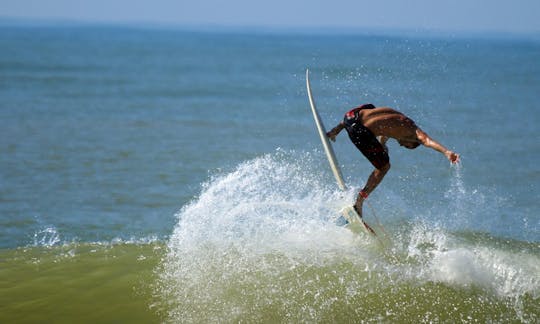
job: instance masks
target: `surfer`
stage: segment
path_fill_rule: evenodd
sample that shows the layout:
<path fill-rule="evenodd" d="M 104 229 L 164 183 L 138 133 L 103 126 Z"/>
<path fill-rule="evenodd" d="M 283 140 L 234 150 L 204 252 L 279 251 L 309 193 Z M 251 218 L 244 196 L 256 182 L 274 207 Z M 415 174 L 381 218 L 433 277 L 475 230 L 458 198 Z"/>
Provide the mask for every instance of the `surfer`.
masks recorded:
<path fill-rule="evenodd" d="M 362 206 L 364 201 L 382 180 L 390 168 L 389 158 L 386 143 L 389 138 L 394 138 L 402 146 L 409 149 L 414 149 L 421 144 L 442 153 L 453 164 L 458 163 L 460 159 L 459 154 L 449 150 L 433 139 L 416 125 L 414 121 L 402 113 L 387 107 L 376 107 L 371 104 L 365 104 L 347 112 L 342 122 L 326 134 L 334 142 L 337 135 L 345 128 L 352 142 L 371 163 L 376 168 L 369 177 L 365 187 L 359 192 L 354 207 L 362 218 Z"/>

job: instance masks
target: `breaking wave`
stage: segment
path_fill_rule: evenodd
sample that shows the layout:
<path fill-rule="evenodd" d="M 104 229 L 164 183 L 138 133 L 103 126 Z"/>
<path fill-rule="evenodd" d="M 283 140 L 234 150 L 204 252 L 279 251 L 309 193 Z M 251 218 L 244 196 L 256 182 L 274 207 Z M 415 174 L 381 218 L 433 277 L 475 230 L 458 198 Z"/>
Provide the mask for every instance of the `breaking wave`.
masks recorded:
<path fill-rule="evenodd" d="M 334 221 L 340 207 L 353 202 L 357 187 L 344 193 L 337 190 L 320 169 L 321 161 L 314 160 L 314 154 L 279 151 L 242 163 L 232 172 L 216 175 L 203 185 L 199 196 L 177 213 L 178 222 L 168 243 L 168 252 L 157 269 L 158 283 L 155 288 L 155 307 L 171 322 L 218 322 L 257 321 L 267 322 L 392 321 L 406 319 L 415 322 L 460 320 L 501 321 L 518 319 L 524 322 L 537 322 L 540 318 L 540 277 L 540 247 L 535 243 L 497 238 L 484 233 L 457 230 L 419 220 L 393 218 L 389 223 L 380 215 L 388 235 L 378 240 L 336 225 Z M 466 204 L 455 202 L 461 207 L 452 209 L 457 213 L 475 213 Z M 458 178 L 455 183 L 462 192 L 467 190 Z"/>

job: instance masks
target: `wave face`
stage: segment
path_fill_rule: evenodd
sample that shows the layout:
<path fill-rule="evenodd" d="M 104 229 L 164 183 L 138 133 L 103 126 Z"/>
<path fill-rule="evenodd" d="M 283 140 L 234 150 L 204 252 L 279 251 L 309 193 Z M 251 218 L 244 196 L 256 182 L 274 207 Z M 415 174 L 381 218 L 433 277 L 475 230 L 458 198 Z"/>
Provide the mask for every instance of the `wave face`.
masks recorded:
<path fill-rule="evenodd" d="M 510 321 L 537 322 L 540 318 L 540 277 L 540 247 L 535 243 L 503 239 L 480 232 L 468 232 L 419 219 L 393 218 L 381 228 L 377 227 L 383 239 L 379 241 L 335 224 L 334 220 L 339 208 L 353 201 L 356 187 L 344 193 L 337 191 L 333 183 L 321 176 L 312 154 L 279 151 L 243 163 L 231 172 L 212 177 L 203 187 L 200 195 L 177 214 L 178 222 L 168 243 L 168 252 L 157 269 L 158 282 L 155 288 L 155 308 L 172 322 L 277 322 L 327 322 L 388 321 L 405 320 L 413 322 L 446 321 Z M 474 209 L 457 212 L 474 213 Z"/>

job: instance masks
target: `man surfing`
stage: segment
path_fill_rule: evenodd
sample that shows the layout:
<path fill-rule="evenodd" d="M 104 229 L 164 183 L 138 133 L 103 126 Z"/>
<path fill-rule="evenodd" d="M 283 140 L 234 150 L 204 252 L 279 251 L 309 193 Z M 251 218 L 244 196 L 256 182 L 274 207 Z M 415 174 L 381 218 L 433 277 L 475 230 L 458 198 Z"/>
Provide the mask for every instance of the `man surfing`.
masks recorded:
<path fill-rule="evenodd" d="M 376 168 L 369 177 L 365 186 L 359 193 L 354 207 L 361 218 L 363 202 L 382 180 L 390 168 L 389 158 L 386 143 L 389 138 L 395 138 L 400 145 L 413 150 L 421 144 L 442 153 L 453 164 L 459 163 L 460 155 L 451 151 L 431 138 L 409 118 L 402 113 L 387 107 L 376 107 L 371 104 L 365 104 L 347 112 L 343 120 L 326 135 L 335 143 L 335 137 L 345 128 L 351 141 L 372 164 Z"/>

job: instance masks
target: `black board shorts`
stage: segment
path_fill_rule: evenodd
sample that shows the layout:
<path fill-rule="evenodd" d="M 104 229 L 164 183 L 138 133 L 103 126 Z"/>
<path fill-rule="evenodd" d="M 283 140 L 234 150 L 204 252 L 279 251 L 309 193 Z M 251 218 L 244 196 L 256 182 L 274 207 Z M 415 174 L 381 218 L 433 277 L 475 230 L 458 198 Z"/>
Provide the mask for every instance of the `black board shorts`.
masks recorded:
<path fill-rule="evenodd" d="M 369 129 L 360 123 L 355 123 L 350 121 L 345 123 L 347 132 L 352 142 L 372 164 L 377 169 L 381 169 L 389 163 L 389 157 L 387 152 L 383 146 Z"/>

